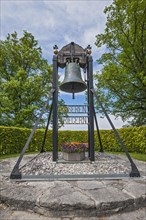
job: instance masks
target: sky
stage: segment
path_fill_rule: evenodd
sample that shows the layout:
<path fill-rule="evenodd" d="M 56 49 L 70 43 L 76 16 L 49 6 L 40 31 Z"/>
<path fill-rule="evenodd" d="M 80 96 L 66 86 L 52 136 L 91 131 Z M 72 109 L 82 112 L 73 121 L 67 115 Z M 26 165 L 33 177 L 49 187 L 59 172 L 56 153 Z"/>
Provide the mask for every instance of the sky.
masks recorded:
<path fill-rule="evenodd" d="M 15 30 L 18 34 L 18 38 L 22 36 L 24 30 L 30 32 L 35 38 L 38 42 L 39 46 L 41 46 L 43 53 L 43 57 L 48 60 L 48 64 L 52 63 L 53 50 L 53 46 L 56 45 L 58 46 L 59 50 L 64 46 L 72 42 L 74 42 L 85 48 L 90 44 L 92 48 L 93 64 L 93 72 L 100 71 L 102 67 L 96 61 L 106 50 L 105 46 L 100 47 L 102 48 L 97 48 L 95 44 L 96 39 L 96 35 L 104 32 L 106 21 L 106 16 L 103 11 L 105 7 L 110 5 L 112 2 L 112 0 L 0 0 L 0 36 L 2 40 L 5 40 L 8 33 L 12 34 Z M 60 92 L 59 98 L 64 99 L 65 103 L 71 105 L 83 104 L 86 103 L 85 93 L 81 93 L 75 94 L 75 99 L 73 100 L 71 94 Z M 100 115 L 97 115 L 97 119 L 99 123 L 99 129 L 109 129 L 111 128 L 105 117 L 101 119 Z M 65 125 L 64 130 L 87 130 L 87 125 Z M 114 115 L 110 115 L 110 119 L 111 118 L 116 128 L 121 128 L 124 124 L 120 118 L 115 119 Z M 59 70 L 60 79 L 63 80 L 64 76 L 64 72 L 60 69 Z"/>

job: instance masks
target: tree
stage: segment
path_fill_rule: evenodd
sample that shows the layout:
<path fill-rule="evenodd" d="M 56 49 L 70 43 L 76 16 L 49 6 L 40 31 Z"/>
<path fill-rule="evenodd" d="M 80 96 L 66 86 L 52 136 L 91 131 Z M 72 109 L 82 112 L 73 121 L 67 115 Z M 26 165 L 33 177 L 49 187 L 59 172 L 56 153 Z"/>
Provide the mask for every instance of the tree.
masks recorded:
<path fill-rule="evenodd" d="M 47 60 L 42 58 L 42 49 L 38 45 L 37 41 L 31 33 L 24 31 L 23 35 L 19 40 L 16 32 L 12 34 L 8 34 L 6 40 L 0 42 L 0 49 L 1 53 L 0 62 L 0 81 L 1 85 L 0 90 L 0 103 L 1 107 L 0 118 L 0 124 L 3 125 L 13 126 L 28 127 L 32 127 L 37 118 L 44 103 L 52 86 L 51 77 L 52 79 L 52 68 L 48 65 Z M 45 117 L 41 122 L 41 126 L 44 126 Z"/>
<path fill-rule="evenodd" d="M 98 72 L 95 77 L 98 81 L 97 88 L 97 94 L 101 96 L 101 98 L 109 112 L 116 116 L 120 116 L 124 120 L 132 119 L 131 125 L 135 125 L 138 126 L 142 125 L 146 125 L 146 0 L 127 0 L 123 1 L 119 0 L 114 0 L 110 6 L 105 8 L 104 13 L 107 14 L 107 20 L 106 25 L 105 32 L 96 36 L 96 47 L 106 46 L 106 52 L 102 55 L 98 61 L 98 63 L 103 65 L 101 73 Z"/>

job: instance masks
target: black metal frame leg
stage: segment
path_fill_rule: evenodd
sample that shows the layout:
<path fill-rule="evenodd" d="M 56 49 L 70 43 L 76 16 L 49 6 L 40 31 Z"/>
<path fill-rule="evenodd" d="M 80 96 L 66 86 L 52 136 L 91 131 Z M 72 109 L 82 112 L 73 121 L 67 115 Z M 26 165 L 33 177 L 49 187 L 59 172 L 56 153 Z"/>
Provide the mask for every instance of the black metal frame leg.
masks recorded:
<path fill-rule="evenodd" d="M 51 97 L 55 90 L 53 89 L 52 89 L 50 94 L 41 111 L 40 115 L 37 120 L 33 128 L 27 141 L 16 163 L 10 175 L 10 179 L 21 179 L 21 174 L 19 170 L 19 166 L 26 150 L 28 147 L 30 142 L 37 127 L 44 112 L 45 111 Z"/>
<path fill-rule="evenodd" d="M 53 104 L 52 102 L 49 114 L 47 123 L 45 131 L 44 138 L 42 144 L 41 150 L 40 153 L 41 153 L 45 152 L 44 148 L 46 140 L 48 128 L 50 123 L 51 116 L 52 112 Z"/>
<path fill-rule="evenodd" d="M 126 148 L 126 147 L 123 142 L 114 126 L 105 109 L 100 101 L 99 97 L 96 94 L 94 89 L 92 89 L 92 91 L 97 100 L 103 111 L 113 130 L 117 138 L 118 139 L 120 144 L 122 148 L 126 154 L 127 158 L 128 158 L 131 165 L 131 171 L 129 175 L 131 176 L 129 177 L 140 177 L 140 171 L 139 173 L 138 169 L 132 159 Z"/>
<path fill-rule="evenodd" d="M 99 128 L 97 119 L 95 109 L 94 107 L 94 114 L 95 122 L 97 130 L 98 139 L 99 139 L 100 148 L 100 152 L 104 152 L 104 151 L 101 139 Z"/>

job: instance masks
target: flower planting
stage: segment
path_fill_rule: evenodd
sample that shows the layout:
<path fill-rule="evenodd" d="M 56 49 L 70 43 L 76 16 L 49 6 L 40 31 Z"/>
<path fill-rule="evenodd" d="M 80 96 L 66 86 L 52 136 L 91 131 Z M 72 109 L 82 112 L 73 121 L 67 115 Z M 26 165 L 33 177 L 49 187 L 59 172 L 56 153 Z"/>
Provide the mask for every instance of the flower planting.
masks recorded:
<path fill-rule="evenodd" d="M 72 142 L 66 142 L 62 144 L 61 145 L 61 151 L 63 152 L 72 153 L 79 152 L 77 153 L 84 152 L 88 149 L 88 144 L 86 143 Z"/>

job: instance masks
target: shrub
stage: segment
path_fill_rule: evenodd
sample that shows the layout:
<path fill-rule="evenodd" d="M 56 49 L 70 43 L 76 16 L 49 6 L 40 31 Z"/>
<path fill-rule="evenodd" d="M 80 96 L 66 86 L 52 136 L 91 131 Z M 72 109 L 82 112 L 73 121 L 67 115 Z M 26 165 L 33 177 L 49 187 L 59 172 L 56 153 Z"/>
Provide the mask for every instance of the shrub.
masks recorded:
<path fill-rule="evenodd" d="M 1 154 L 7 154 L 20 153 L 22 150 L 30 134 L 31 130 L 26 128 L 9 127 L 1 126 L 0 127 L 0 146 Z M 144 153 L 146 153 L 146 126 L 142 126 L 140 127 L 133 127 L 117 129 L 118 132 L 126 147 L 129 152 Z M 74 142 L 87 143 L 88 141 L 88 131 L 59 131 L 59 135 L 58 142 L 59 150 L 60 152 L 60 147 L 62 143 L 69 142 Z M 109 151 L 122 151 L 122 149 L 113 131 L 111 130 L 100 130 L 101 137 L 104 150 Z M 45 129 L 37 129 L 35 132 L 33 137 L 26 152 L 37 152 L 41 150 L 42 143 L 44 137 Z M 48 130 L 45 146 L 45 150 L 48 151 L 52 151 L 52 131 Z M 95 131 L 95 151 L 99 151 L 100 147 L 99 142 L 97 136 L 97 131 Z"/>

